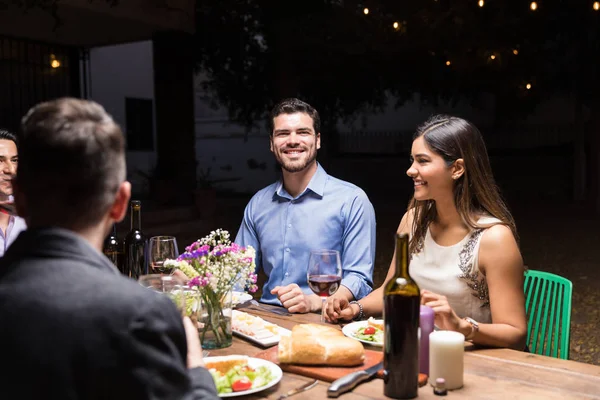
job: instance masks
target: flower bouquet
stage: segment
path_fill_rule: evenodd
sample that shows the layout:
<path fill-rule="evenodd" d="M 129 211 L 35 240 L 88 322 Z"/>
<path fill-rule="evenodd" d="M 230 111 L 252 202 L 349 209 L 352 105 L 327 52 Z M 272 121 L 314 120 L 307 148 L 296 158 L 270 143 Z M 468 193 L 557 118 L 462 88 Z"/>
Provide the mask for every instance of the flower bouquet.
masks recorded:
<path fill-rule="evenodd" d="M 250 246 L 245 248 L 231 242 L 229 232 L 219 229 L 186 247 L 186 251 L 175 260 L 165 260 L 164 267 L 174 269 L 178 269 L 190 279 L 187 285 L 191 289 L 186 292 L 186 312 L 198 326 L 200 338 L 203 348 L 221 348 L 231 345 L 232 336 L 231 325 L 231 296 L 234 285 L 240 285 L 250 292 L 257 291 L 255 268 L 255 250 Z"/>

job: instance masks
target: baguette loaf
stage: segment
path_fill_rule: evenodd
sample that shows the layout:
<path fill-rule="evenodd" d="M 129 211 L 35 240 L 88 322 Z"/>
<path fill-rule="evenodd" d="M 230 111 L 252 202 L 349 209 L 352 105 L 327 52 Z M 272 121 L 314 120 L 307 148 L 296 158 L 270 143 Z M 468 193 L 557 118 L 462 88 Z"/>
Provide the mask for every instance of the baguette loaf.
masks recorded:
<path fill-rule="evenodd" d="M 278 354 L 279 361 L 282 363 L 316 365 L 345 366 L 353 366 L 362 364 L 365 358 L 364 349 L 363 345 L 359 342 L 353 339 L 347 337 L 340 331 L 332 327 L 315 324 L 301 324 L 294 327 L 290 336 L 282 336 L 279 343 Z"/>

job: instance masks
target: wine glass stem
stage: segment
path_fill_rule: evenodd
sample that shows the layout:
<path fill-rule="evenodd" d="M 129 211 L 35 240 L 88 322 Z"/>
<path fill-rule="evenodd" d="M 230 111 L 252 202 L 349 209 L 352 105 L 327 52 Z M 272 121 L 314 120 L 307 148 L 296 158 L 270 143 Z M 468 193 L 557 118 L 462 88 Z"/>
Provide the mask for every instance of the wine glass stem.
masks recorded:
<path fill-rule="evenodd" d="M 321 320 L 322 324 L 324 322 L 326 322 L 325 316 L 326 306 L 327 297 L 321 297 L 322 303 Z"/>

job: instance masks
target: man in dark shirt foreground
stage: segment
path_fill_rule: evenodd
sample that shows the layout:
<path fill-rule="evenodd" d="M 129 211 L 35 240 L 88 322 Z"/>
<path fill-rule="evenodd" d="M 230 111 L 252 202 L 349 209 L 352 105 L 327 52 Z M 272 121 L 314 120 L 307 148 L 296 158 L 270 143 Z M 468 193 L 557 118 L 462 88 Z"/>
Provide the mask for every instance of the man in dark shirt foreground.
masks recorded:
<path fill-rule="evenodd" d="M 0 397 L 8 399 L 197 399 L 217 398 L 213 381 L 203 362 L 197 331 L 188 319 L 183 321 L 173 302 L 167 297 L 144 288 L 134 281 L 120 275 L 114 267 L 101 253 L 103 240 L 114 222 L 120 222 L 126 214 L 131 188 L 126 176 L 123 133 L 103 108 L 94 102 L 66 98 L 40 104 L 29 111 L 23 120 L 19 140 L 20 146 L 19 165 L 14 186 L 16 211 L 27 221 L 28 230 L 20 235 L 0 261 L 0 341 L 3 345 L 0 381 Z"/>

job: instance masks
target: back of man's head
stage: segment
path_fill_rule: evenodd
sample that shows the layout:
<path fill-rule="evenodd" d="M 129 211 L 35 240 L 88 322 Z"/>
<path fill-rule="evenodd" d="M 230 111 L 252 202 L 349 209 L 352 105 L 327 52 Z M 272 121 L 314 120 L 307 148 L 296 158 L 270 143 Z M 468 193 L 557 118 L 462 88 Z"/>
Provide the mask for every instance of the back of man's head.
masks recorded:
<path fill-rule="evenodd" d="M 30 226 L 58 226 L 74 229 L 85 229 L 101 221 L 113 203 L 120 184 L 125 180 L 126 172 L 124 149 L 124 138 L 121 130 L 104 108 L 95 102 L 71 98 L 64 98 L 39 104 L 31 109 L 22 120 L 19 142 L 19 164 L 17 174 L 18 195 L 22 193 Z"/>

